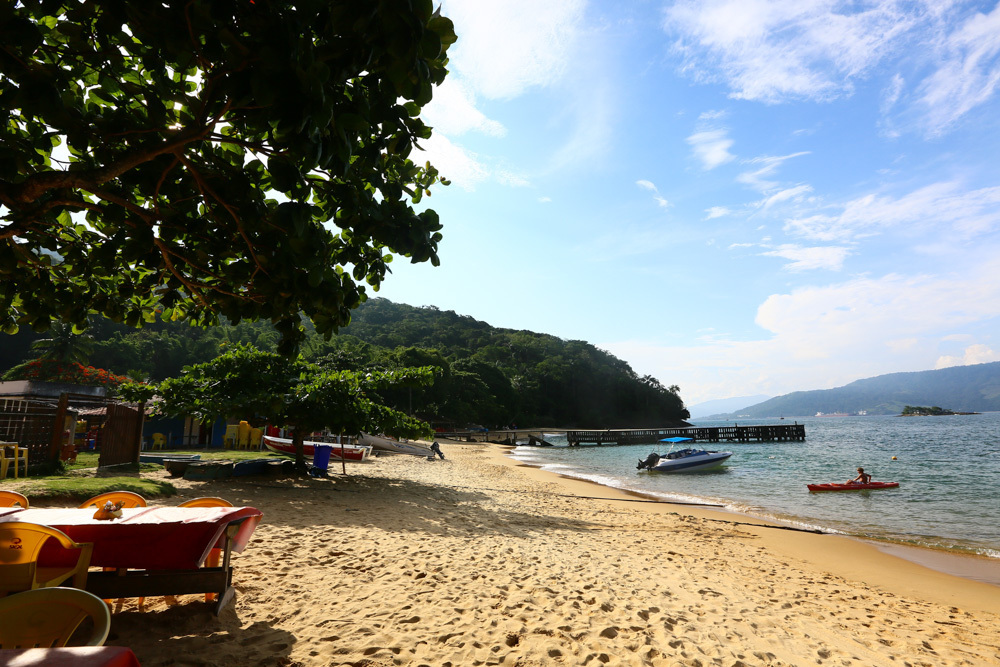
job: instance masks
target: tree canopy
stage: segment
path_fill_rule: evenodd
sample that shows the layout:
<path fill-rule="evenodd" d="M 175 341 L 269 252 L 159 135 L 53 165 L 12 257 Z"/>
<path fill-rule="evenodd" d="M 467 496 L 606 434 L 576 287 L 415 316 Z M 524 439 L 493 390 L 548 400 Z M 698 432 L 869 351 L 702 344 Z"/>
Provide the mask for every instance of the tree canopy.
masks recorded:
<path fill-rule="evenodd" d="M 366 298 L 365 283 L 377 289 L 394 254 L 436 264 L 441 225 L 434 211 L 413 208 L 440 178 L 432 165 L 412 159 L 414 148 L 431 134 L 418 115 L 446 74 L 447 49 L 456 39 L 451 21 L 434 11 L 430 0 L 298 0 L 169 0 L 147 3 L 124 0 L 21 0 L 0 5 L 0 278 L 0 329 L 10 333 L 22 324 L 44 332 L 55 318 L 83 329 L 91 312 L 137 327 L 157 317 L 203 324 L 271 319 L 280 334 L 279 350 L 290 353 L 304 337 L 299 314 L 309 317 L 319 333 L 329 334 L 349 321 L 351 310 Z"/>
<path fill-rule="evenodd" d="M 119 390 L 127 400 L 150 401 L 155 413 L 176 416 L 192 416 L 205 421 L 240 414 L 252 414 L 276 425 L 292 427 L 298 465 L 304 465 L 302 442 L 307 433 L 328 428 L 337 433 L 356 435 L 363 431 L 384 432 L 406 437 L 430 436 L 431 430 L 428 424 L 379 403 L 376 392 L 392 386 L 418 386 L 433 382 L 433 368 L 402 368 L 380 372 L 361 372 L 328 370 L 299 358 L 292 359 L 245 345 L 239 346 L 211 361 L 186 368 L 179 377 L 169 378 L 158 384 L 126 384 Z"/>

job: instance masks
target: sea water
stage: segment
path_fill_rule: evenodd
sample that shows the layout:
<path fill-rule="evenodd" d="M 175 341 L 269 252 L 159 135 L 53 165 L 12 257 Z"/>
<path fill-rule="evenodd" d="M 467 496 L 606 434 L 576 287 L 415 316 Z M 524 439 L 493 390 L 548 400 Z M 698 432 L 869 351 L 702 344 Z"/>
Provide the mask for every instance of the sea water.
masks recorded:
<path fill-rule="evenodd" d="M 800 423 L 805 425 L 805 442 L 701 443 L 679 445 L 734 453 L 720 470 L 668 475 L 636 470 L 636 463 L 653 451 L 665 454 L 669 445 L 589 446 L 568 447 L 564 436 L 549 435 L 553 447 L 518 446 L 511 453 L 519 461 L 561 474 L 665 500 L 722 505 L 726 509 L 796 527 L 834 532 L 877 541 L 980 556 L 1000 564 L 1000 413 L 927 417 L 872 416 L 691 422 L 698 426 L 720 426 Z M 877 481 L 899 481 L 899 489 L 810 493 L 806 484 L 847 481 L 857 476 L 856 467 L 862 467 Z"/>

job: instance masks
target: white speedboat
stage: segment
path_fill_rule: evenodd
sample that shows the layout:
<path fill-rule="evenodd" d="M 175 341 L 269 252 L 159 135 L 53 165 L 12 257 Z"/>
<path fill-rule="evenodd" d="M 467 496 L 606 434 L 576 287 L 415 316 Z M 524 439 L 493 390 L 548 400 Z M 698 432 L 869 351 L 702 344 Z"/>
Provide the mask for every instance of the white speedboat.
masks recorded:
<path fill-rule="evenodd" d="M 656 472 L 696 472 L 709 470 L 720 467 L 726 460 L 732 456 L 732 452 L 718 452 L 687 448 L 676 451 L 672 450 L 665 454 L 652 453 L 644 460 L 639 461 L 637 469 L 641 470 L 645 469 Z M 675 438 L 662 439 L 661 442 L 670 442 L 674 444 L 681 442 L 691 442 L 691 438 Z"/>

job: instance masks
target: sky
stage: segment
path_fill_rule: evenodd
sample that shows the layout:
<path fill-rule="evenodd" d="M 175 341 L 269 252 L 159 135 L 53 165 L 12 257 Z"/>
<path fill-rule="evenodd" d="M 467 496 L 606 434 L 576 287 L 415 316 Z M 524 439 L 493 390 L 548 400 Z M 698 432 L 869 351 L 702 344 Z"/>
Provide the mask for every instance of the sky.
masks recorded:
<path fill-rule="evenodd" d="M 942 0 L 895 2 L 792 0 L 604 0 L 443 0 L 442 13 L 454 21 L 459 40 L 450 50 L 450 74 L 421 115 L 435 132 L 413 159 L 431 161 L 451 182 L 422 203 L 438 212 L 444 225 L 439 268 L 398 258 L 378 295 L 400 303 L 451 310 L 504 328 L 523 329 L 591 343 L 668 385 L 678 385 L 687 405 L 730 397 L 831 388 L 874 375 L 1000 361 L 1000 5 Z"/>

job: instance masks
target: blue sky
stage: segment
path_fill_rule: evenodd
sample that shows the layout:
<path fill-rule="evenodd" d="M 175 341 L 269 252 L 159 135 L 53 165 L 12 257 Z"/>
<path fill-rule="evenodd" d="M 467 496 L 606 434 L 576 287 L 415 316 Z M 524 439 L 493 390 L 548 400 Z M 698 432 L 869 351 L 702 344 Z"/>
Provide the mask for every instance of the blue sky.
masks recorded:
<path fill-rule="evenodd" d="M 677 384 L 688 405 L 712 399 L 835 387 L 867 376 L 1000 360 L 1000 166 L 1000 7 L 995 3 L 723 0 L 586 2 L 582 0 L 444 0 L 443 13 L 455 22 L 460 41 L 451 48 L 450 75 L 423 114 L 435 132 L 423 155 L 453 181 L 425 202 L 442 216 L 441 266 L 409 265 L 400 257 L 378 295 L 415 306 L 433 305 L 507 328 L 525 329 L 593 343 L 668 385 Z"/>

